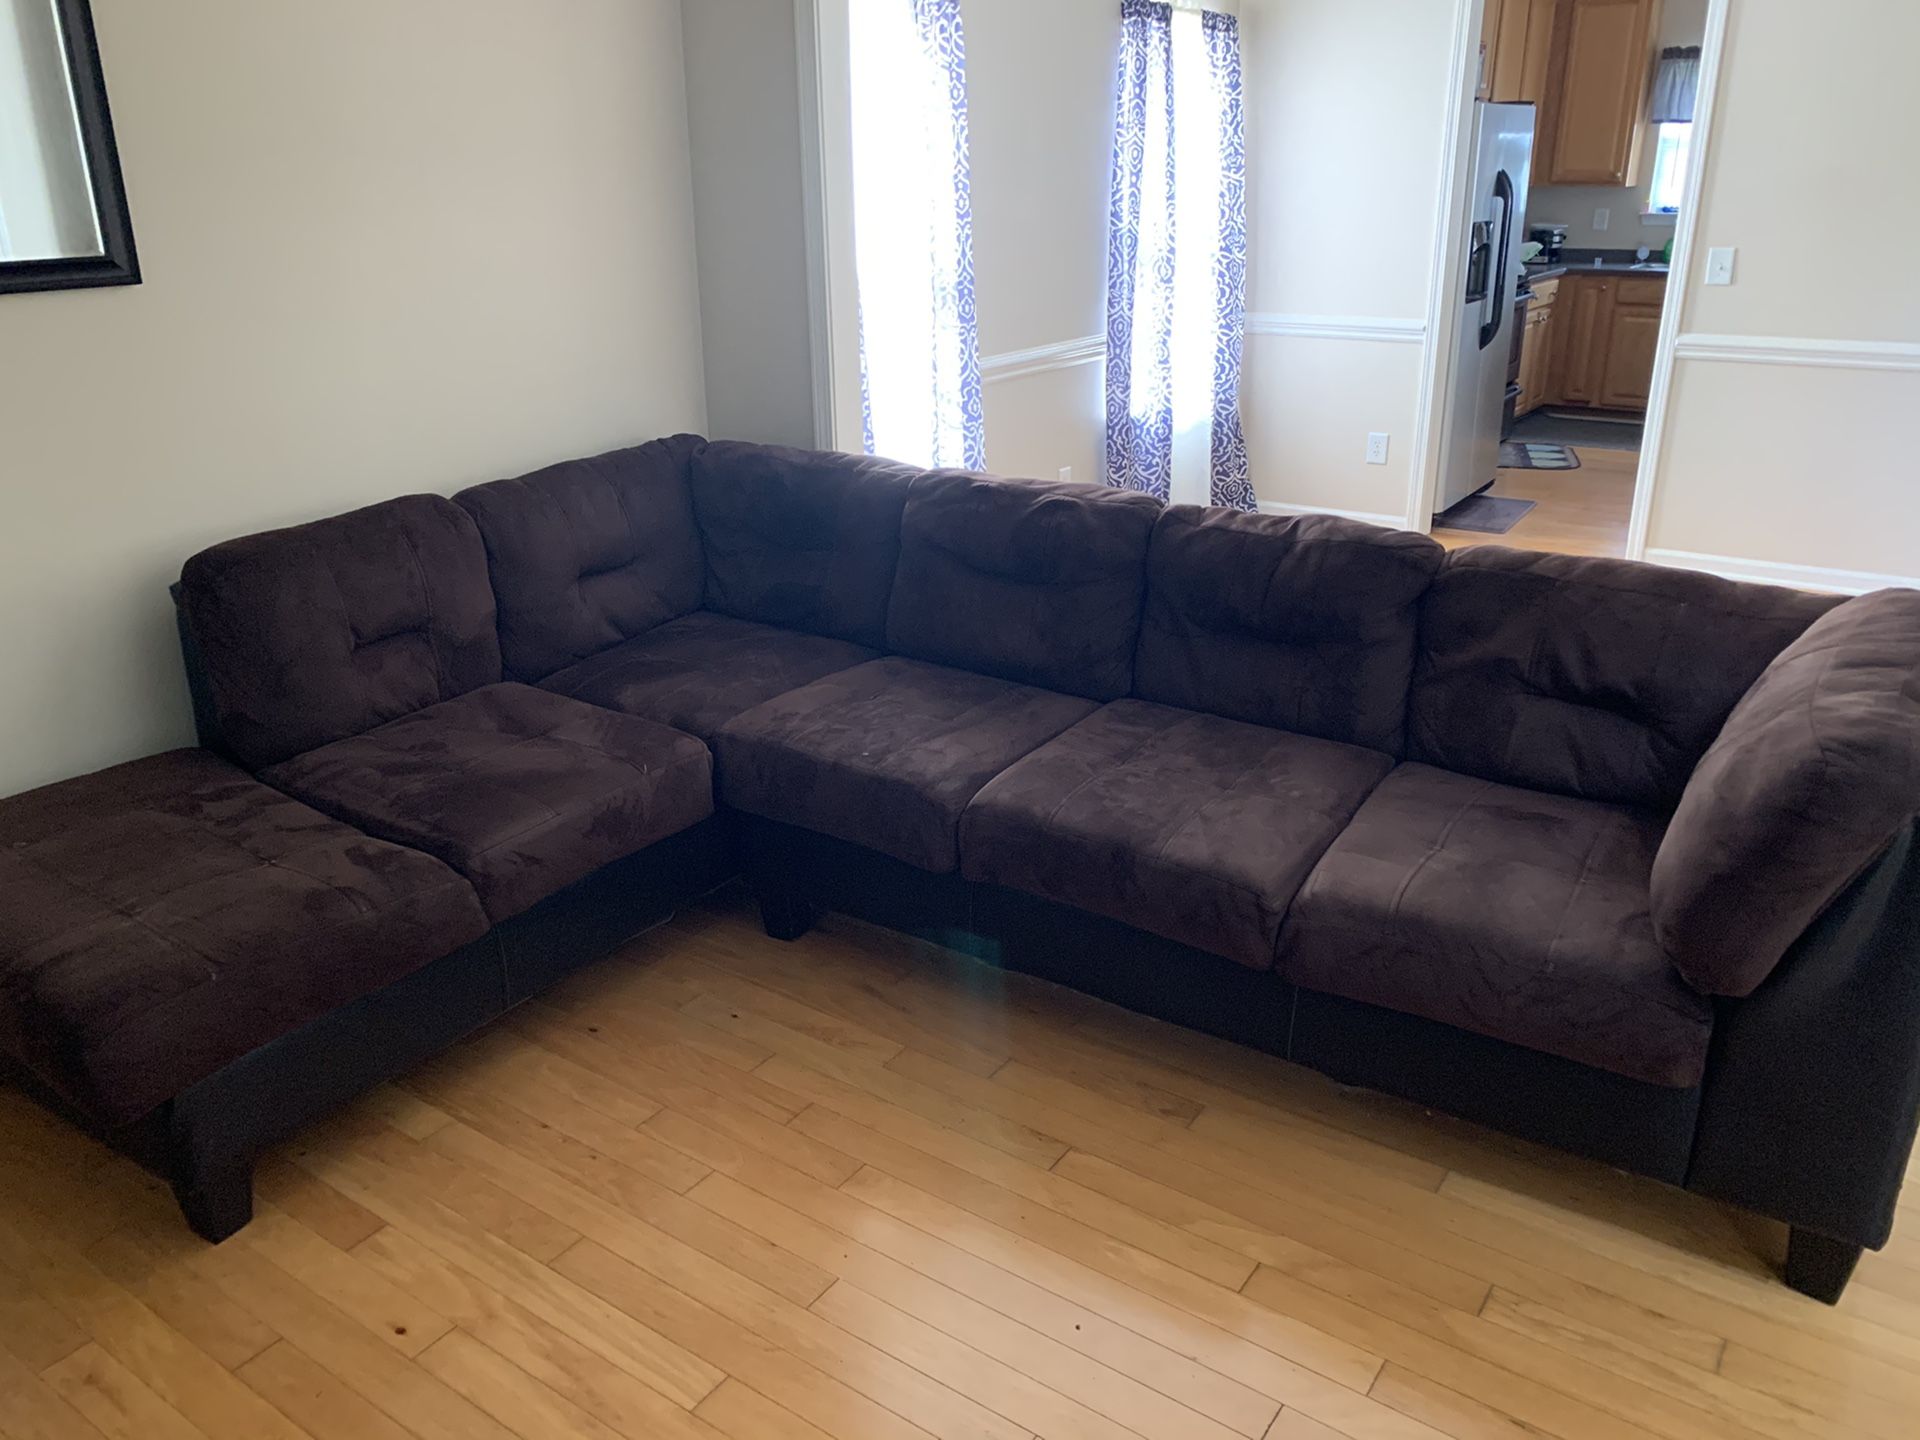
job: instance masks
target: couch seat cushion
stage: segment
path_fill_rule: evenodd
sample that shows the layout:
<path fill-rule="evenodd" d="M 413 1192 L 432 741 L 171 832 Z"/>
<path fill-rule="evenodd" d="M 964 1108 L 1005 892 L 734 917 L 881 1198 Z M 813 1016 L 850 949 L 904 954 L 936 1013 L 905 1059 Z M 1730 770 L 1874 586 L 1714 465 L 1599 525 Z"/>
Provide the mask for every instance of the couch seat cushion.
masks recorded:
<path fill-rule="evenodd" d="M 470 885 L 437 859 L 362 834 L 270 788 L 202 750 L 159 755 L 0 801 L 0 1047 L 77 1107 L 107 1126 L 129 1123 L 250 1051 L 483 936 L 490 925 Z"/>
<path fill-rule="evenodd" d="M 511 682 L 482 689 L 306 754 L 263 773 L 269 783 L 374 835 L 426 851 L 468 878 L 495 922 L 510 917 L 593 872 L 700 821 L 712 812 L 711 756 L 700 740 L 667 727 Z"/>
<path fill-rule="evenodd" d="M 1093 702 L 963 671 L 892 656 L 840 672 L 748 711 L 719 732 L 715 742 L 723 800 L 737 809 L 869 847 L 937 874 L 958 869 L 958 822 L 967 805 L 987 781 L 1097 709 Z"/>
<path fill-rule="evenodd" d="M 1681 983 L 1653 935 L 1648 882 L 1663 824 L 1641 811 L 1474 779 L 1419 764 L 1405 764 L 1374 791 L 1301 889 L 1282 932 L 1278 968 L 1300 986 L 1443 1022 L 1650 1083 L 1687 1088 L 1702 1078 L 1712 1022 L 1711 1004 Z"/>
<path fill-rule="evenodd" d="M 962 819 L 961 848 L 965 876 L 1090 910 L 1262 970 L 1272 967 L 1275 944 L 1287 907 L 1312 868 L 1394 762 L 1378 752 L 1138 700 L 1124 700 L 1108 705 L 998 776 L 981 791 Z"/>
<path fill-rule="evenodd" d="M 728 721 L 767 700 L 877 657 L 874 651 L 852 643 L 702 611 L 675 620 L 554 674 L 541 683 L 543 689 L 674 727 L 708 740 Z"/>

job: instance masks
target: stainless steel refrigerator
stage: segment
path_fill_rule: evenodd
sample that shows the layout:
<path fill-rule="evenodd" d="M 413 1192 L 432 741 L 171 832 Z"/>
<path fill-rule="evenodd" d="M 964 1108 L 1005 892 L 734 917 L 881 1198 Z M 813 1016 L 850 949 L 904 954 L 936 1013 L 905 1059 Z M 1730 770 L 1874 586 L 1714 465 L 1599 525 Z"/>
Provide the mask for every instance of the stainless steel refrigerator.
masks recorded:
<path fill-rule="evenodd" d="M 1473 162 L 1466 265 L 1456 281 L 1455 300 L 1461 311 L 1436 511 L 1444 510 L 1490 485 L 1497 465 L 1512 349 L 1518 281 L 1521 273 L 1520 246 L 1525 236 L 1529 179 L 1535 135 L 1535 107 L 1531 104 L 1481 102 L 1475 102 Z"/>

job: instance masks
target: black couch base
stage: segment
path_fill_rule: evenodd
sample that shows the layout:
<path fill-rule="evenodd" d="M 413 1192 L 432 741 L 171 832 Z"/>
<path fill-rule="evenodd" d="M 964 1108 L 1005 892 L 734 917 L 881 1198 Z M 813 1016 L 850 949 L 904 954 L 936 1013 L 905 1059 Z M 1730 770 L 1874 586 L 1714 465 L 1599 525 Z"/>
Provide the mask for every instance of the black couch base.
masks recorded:
<path fill-rule="evenodd" d="M 246 1055 L 192 1087 L 136 1125 L 101 1137 L 168 1181 L 190 1227 L 203 1238 L 218 1244 L 251 1222 L 253 1163 L 264 1151 L 484 1027 L 511 1009 L 731 880 L 738 871 L 730 818 L 723 813 L 604 868 L 500 925 L 481 939 Z"/>
<path fill-rule="evenodd" d="M 1760 1106 L 1740 1089 L 1764 1088 L 1770 1109 L 1843 1103 L 1778 1081 L 1779 1046 L 1745 1046 L 1726 1079 L 1683 1090 L 1654 1086 L 1440 1023 L 1291 986 L 1279 978 L 1080 910 L 1017 892 L 924 872 L 865 847 L 745 815 L 740 820 L 748 874 L 770 936 L 794 940 L 831 909 L 941 944 L 996 965 L 1061 983 L 1128 1009 L 1265 1051 L 1348 1084 L 1385 1093 L 1498 1131 L 1732 1203 L 1793 1226 L 1785 1279 L 1793 1289 L 1830 1303 L 1838 1298 L 1862 1250 L 1886 1243 L 1887 1219 L 1806 1199 L 1851 1190 L 1816 1162 L 1788 1175 L 1753 1145 Z M 1920 995 L 1920 954 L 1898 918 L 1920 905 L 1920 847 L 1905 841 L 1857 883 L 1809 938 L 1808 949 L 1846 971 L 1846 955 L 1877 955 L 1879 968 L 1905 964 Z M 1795 993 L 1775 1008 L 1785 1024 L 1805 1013 L 1806 997 Z M 1833 1230 L 1807 1226 L 1795 1210 L 1839 1221 Z M 1787 963 L 1775 984 L 1802 989 L 1796 969 Z M 1908 1146 L 1873 1158 L 1879 1165 L 1904 1164 Z M 1888 1016 L 1888 1037 L 1903 1033 L 1900 1017 Z M 1862 982 L 1886 990 L 1887 978 L 1869 973 Z M 1835 1000 L 1836 1010 L 1858 1005 L 1857 994 Z M 1715 1065 L 1725 1065 L 1724 1043 L 1716 1040 Z M 1911 1077 L 1890 1054 L 1886 1069 Z"/>

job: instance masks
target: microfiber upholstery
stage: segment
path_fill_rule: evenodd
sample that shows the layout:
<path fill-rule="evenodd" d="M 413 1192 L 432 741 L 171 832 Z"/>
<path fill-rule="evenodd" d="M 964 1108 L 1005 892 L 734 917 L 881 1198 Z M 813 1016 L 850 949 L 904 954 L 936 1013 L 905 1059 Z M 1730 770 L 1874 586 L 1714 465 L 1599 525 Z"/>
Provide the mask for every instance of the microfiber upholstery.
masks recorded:
<path fill-rule="evenodd" d="M 735 809 L 865 846 L 933 873 L 950 873 L 958 869 L 958 831 L 962 812 L 986 782 L 1096 709 L 1090 701 L 900 657 L 888 657 L 833 675 L 765 703 L 722 728 L 714 742 L 722 799 Z"/>
<path fill-rule="evenodd" d="M 692 498 L 706 557 L 706 608 L 741 619 L 815 634 L 877 649 L 883 648 L 887 608 L 900 541 L 901 516 L 916 469 L 880 459 L 731 442 L 713 442 L 696 454 L 691 467 Z"/>
<path fill-rule="evenodd" d="M 259 769 L 501 679 L 501 661 L 485 547 L 467 512 L 442 497 L 408 496 L 321 521 L 226 542 L 196 555 L 184 566 L 178 599 L 195 642 L 221 744 L 249 768 Z"/>
<path fill-rule="evenodd" d="M 1282 917 L 1309 872 L 1394 762 L 1382 753 L 1129 698 L 1109 704 L 991 780 L 962 816 L 962 870 L 969 880 L 1009 887 L 1119 920 L 1258 969 L 1271 969 Z"/>
<path fill-rule="evenodd" d="M 699 740 L 660 725 L 514 683 L 502 683 L 420 711 L 371 732 L 318 749 L 264 772 L 267 782 L 372 834 L 434 855 L 469 880 L 493 921 L 505 920 L 588 875 L 706 818 L 713 810 L 711 754 Z"/>
<path fill-rule="evenodd" d="M 670 622 L 571 667 L 542 681 L 542 689 L 662 723 L 709 741 L 727 722 L 769 699 L 878 657 L 876 651 L 844 641 L 745 621 L 702 610 Z"/>
<path fill-rule="evenodd" d="M 470 886 L 440 860 L 368 837 L 279 793 L 203 750 L 162 754 L 0 802 L 0 1049 L 104 1126 L 127 1125 L 239 1057 L 484 936 L 490 924 Z"/>
<path fill-rule="evenodd" d="M 1889 590 L 1851 600 L 1824 616 L 1778 657 L 1739 704 L 1692 777 L 1653 867 L 1652 890 L 1655 930 L 1684 977 L 1706 994 L 1744 998 L 1763 983 L 1797 937 L 1920 813 L 1920 590 Z"/>
<path fill-rule="evenodd" d="M 689 492 L 689 466 L 704 442 L 696 436 L 682 435 L 471 488 L 453 497 L 473 518 L 485 543 L 496 601 L 505 679 L 533 682 L 700 607 L 704 587 L 704 562 Z"/>
<path fill-rule="evenodd" d="M 1441 567 L 1446 552 L 1426 537 L 1327 516 L 1281 517 L 1177 505 L 1160 517 L 1149 550 L 1145 610 L 1135 663 L 1134 694 L 1142 699 L 1395 753 L 1400 750 L 1416 642 L 1419 601 Z"/>
<path fill-rule="evenodd" d="M 888 648 L 900 654 L 1104 701 L 1125 696 L 1131 688 L 1133 651 L 1138 638 L 1147 547 L 1162 506 L 1145 495 L 1099 486 L 1007 480 L 955 472 L 933 472 L 915 480 L 903 520 L 900 559 L 887 626 Z"/>
<path fill-rule="evenodd" d="M 1713 1020 L 1711 1004 L 1681 982 L 1655 937 L 1649 906 L 1649 877 L 1664 825 L 1650 812 L 1506 786 L 1415 764 L 1403 764 L 1371 794 L 1301 888 L 1283 928 L 1277 960 L 1281 975 L 1301 987 L 1444 1023 L 1656 1085 L 1688 1089 L 1703 1077 Z"/>
<path fill-rule="evenodd" d="M 1690 776 L 1738 702 L 1771 662 L 1837 600 L 1777 588 L 1733 583 L 1707 575 L 1625 562 L 1476 547 L 1451 554 L 1422 601 L 1420 647 L 1410 702 L 1407 757 L 1470 775 L 1593 800 L 1642 806 L 1672 813 Z"/>

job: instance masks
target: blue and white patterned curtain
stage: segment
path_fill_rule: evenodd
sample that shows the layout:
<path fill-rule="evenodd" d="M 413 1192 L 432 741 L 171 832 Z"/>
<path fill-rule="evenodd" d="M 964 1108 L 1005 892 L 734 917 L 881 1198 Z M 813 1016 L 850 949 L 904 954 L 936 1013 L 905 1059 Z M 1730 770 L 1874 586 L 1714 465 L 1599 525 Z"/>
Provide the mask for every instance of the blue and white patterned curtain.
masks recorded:
<path fill-rule="evenodd" d="M 1201 17 L 1211 82 L 1210 109 L 1218 118 L 1220 158 L 1219 185 L 1219 232 L 1214 253 L 1216 289 L 1210 491 L 1212 504 L 1250 511 L 1256 508 L 1240 411 L 1241 370 L 1244 345 L 1247 278 L 1246 157 L 1243 83 L 1238 19 L 1232 15 L 1207 10 Z"/>
<path fill-rule="evenodd" d="M 1219 12 L 1183 13 L 1152 0 L 1122 0 L 1122 45 L 1117 94 L 1109 243 L 1107 398 L 1107 483 L 1170 500 L 1177 491 L 1239 509 L 1255 508 L 1238 405 L 1245 322 L 1246 252 L 1244 109 L 1237 19 Z"/>
<path fill-rule="evenodd" d="M 974 285 L 965 51 L 960 0 L 852 0 L 852 88 L 857 265 L 859 286 L 864 444 L 868 452 L 930 467 L 985 468 L 984 427 Z"/>

